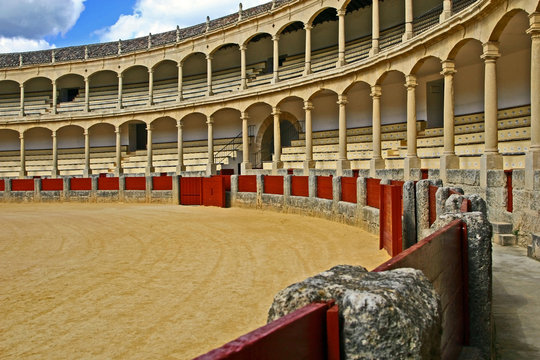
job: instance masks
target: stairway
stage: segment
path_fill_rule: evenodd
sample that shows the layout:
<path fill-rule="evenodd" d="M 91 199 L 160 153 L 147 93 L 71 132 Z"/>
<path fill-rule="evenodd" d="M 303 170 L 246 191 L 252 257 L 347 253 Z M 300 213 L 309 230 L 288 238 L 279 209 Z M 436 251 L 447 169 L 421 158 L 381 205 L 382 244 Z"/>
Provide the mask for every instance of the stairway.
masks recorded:
<path fill-rule="evenodd" d="M 517 241 L 516 237 L 513 233 L 513 228 L 512 224 L 508 223 L 492 222 L 493 230 L 493 242 L 500 245 L 505 246 L 511 246 L 516 245 Z"/>

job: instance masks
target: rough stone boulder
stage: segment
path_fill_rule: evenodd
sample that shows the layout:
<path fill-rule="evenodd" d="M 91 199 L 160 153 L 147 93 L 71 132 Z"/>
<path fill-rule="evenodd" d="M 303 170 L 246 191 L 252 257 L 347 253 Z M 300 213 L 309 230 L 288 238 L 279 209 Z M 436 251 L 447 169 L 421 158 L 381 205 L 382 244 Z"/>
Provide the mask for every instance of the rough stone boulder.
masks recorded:
<path fill-rule="evenodd" d="M 340 329 L 344 359 L 434 359 L 440 357 L 441 319 L 440 301 L 432 285 L 421 271 L 408 268 L 376 273 L 368 272 L 365 268 L 345 265 L 340 265 L 281 290 L 275 297 L 269 312 L 269 322 L 313 302 L 335 299 L 339 307 Z"/>

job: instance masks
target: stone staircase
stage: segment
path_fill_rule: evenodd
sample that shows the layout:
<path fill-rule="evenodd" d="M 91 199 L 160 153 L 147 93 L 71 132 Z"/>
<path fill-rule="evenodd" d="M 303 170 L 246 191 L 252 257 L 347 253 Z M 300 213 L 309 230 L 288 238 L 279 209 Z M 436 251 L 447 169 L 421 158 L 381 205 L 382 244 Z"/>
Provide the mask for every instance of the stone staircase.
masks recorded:
<path fill-rule="evenodd" d="M 492 222 L 493 230 L 493 242 L 500 245 L 505 246 L 512 246 L 517 244 L 517 240 L 515 235 L 513 233 L 513 228 L 512 224 L 508 223 L 496 222 Z"/>

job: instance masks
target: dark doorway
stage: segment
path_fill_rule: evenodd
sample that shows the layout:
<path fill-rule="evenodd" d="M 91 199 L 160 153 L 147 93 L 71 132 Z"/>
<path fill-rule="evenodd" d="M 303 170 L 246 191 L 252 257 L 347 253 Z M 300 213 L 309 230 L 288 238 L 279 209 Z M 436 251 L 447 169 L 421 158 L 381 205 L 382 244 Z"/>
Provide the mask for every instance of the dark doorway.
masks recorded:
<path fill-rule="evenodd" d="M 444 100 L 444 79 L 439 79 L 431 82 L 427 82 L 426 87 L 427 94 L 426 98 L 427 102 L 427 128 L 443 128 Z"/>
<path fill-rule="evenodd" d="M 134 124 L 129 124 L 128 131 L 129 129 L 129 140 L 128 151 L 145 150 L 147 143 L 147 137 L 146 124 L 142 123 L 138 123 Z"/>
<path fill-rule="evenodd" d="M 59 98 L 58 98 L 60 103 L 67 102 L 71 102 L 79 93 L 79 88 L 63 88 L 65 89 L 60 89 L 59 94 Z"/>
<path fill-rule="evenodd" d="M 281 144 L 282 148 L 291 146 L 293 140 L 299 140 L 299 135 L 298 131 L 294 125 L 290 121 L 286 120 L 280 120 L 280 124 Z M 272 156 L 274 153 L 273 125 L 268 127 L 263 135 L 261 146 L 261 161 L 272 161 Z"/>

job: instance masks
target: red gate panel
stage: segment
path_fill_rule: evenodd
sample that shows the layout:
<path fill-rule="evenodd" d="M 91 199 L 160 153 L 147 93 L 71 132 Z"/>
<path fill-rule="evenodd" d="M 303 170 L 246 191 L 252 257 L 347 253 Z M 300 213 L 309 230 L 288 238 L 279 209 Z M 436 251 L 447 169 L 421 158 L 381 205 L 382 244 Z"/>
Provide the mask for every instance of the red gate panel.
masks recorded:
<path fill-rule="evenodd" d="M 119 190 L 119 178 L 117 177 L 99 177 L 98 180 L 98 190 Z"/>
<path fill-rule="evenodd" d="M 62 191 L 63 189 L 63 179 L 42 179 L 41 184 L 42 191 Z"/>
<path fill-rule="evenodd" d="M 395 185 L 400 186 L 400 187 L 402 190 L 405 182 L 404 181 L 396 180 L 391 180 L 391 185 Z M 403 196 L 401 196 L 401 212 L 403 215 Z M 401 193 L 402 195 L 402 192 Z"/>
<path fill-rule="evenodd" d="M 153 186 L 153 190 L 172 190 L 172 176 L 160 176 L 158 177 L 153 177 L 152 180 Z"/>
<path fill-rule="evenodd" d="M 367 206 L 378 208 L 381 206 L 379 204 L 380 200 L 380 179 L 368 178 L 366 180 L 366 198 Z"/>
<path fill-rule="evenodd" d="M 398 255 L 402 250 L 402 232 L 401 209 L 401 200 L 402 188 L 395 185 L 380 185 L 380 218 L 379 222 L 380 226 L 380 249 L 384 248 L 392 257 Z"/>
<path fill-rule="evenodd" d="M 223 177 L 219 176 L 215 176 L 210 178 L 202 178 L 202 205 L 206 206 L 210 206 L 225 207 L 225 190 L 224 181 Z"/>
<path fill-rule="evenodd" d="M 357 181 L 356 177 L 342 177 L 341 180 L 341 188 L 342 192 L 341 197 L 342 201 L 354 203 L 358 202 L 357 201 Z"/>
<path fill-rule="evenodd" d="M 269 175 L 264 177 L 264 193 L 271 194 L 283 195 L 283 176 L 271 176 Z"/>
<path fill-rule="evenodd" d="M 183 205 L 202 205 L 202 178 L 198 177 L 181 177 L 181 183 L 180 192 L 181 194 L 180 199 L 181 197 L 180 203 Z"/>
<path fill-rule="evenodd" d="M 34 191 L 34 179 L 13 179 L 11 182 L 11 190 L 14 191 Z"/>
<path fill-rule="evenodd" d="M 2 178 L 0 181 L 0 191 L 3 191 L 1 192 L 5 191 L 5 182 Z"/>
<path fill-rule="evenodd" d="M 437 218 L 436 207 L 436 193 L 439 187 L 431 185 L 429 187 L 429 224 L 430 226 L 435 222 Z"/>
<path fill-rule="evenodd" d="M 291 179 L 291 195 L 294 196 L 299 196 L 308 197 L 309 195 L 309 177 L 307 176 L 292 176 Z"/>
<path fill-rule="evenodd" d="M 513 197 L 512 176 L 512 170 L 505 170 L 505 172 L 507 183 L 507 211 L 509 212 L 513 212 Z"/>
<path fill-rule="evenodd" d="M 238 177 L 238 191 L 241 192 L 257 192 L 256 177 L 256 175 L 241 175 L 239 176 Z"/>
<path fill-rule="evenodd" d="M 223 178 L 224 183 L 225 191 L 231 191 L 231 175 L 227 175 L 221 174 L 222 175 L 218 175 Z"/>
<path fill-rule="evenodd" d="M 317 179 L 317 197 L 320 198 L 332 200 L 333 198 L 333 193 L 332 176 L 318 176 Z"/>
<path fill-rule="evenodd" d="M 125 189 L 128 190 L 146 190 L 146 178 L 144 177 L 126 177 L 125 180 Z"/>
<path fill-rule="evenodd" d="M 88 191 L 92 190 L 92 179 L 90 178 L 71 178 L 70 181 L 70 189 L 73 191 Z"/>

